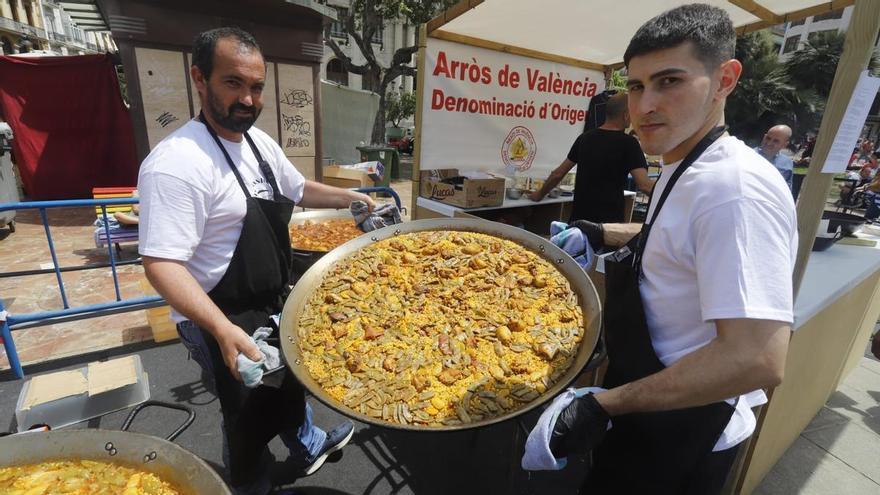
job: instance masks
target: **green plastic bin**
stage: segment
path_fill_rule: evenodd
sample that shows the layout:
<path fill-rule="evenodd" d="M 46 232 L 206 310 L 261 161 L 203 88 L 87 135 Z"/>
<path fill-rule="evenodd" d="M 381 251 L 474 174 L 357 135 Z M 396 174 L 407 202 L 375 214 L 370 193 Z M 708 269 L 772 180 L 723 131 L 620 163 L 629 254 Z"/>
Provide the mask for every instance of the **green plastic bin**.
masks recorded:
<path fill-rule="evenodd" d="M 360 146 L 356 148 L 360 153 L 360 158 L 361 162 L 374 161 L 379 161 L 384 165 L 385 169 L 383 180 L 374 184 L 377 186 L 388 186 L 391 179 L 400 179 L 400 171 L 399 154 L 397 149 L 393 147 L 379 146 Z"/>

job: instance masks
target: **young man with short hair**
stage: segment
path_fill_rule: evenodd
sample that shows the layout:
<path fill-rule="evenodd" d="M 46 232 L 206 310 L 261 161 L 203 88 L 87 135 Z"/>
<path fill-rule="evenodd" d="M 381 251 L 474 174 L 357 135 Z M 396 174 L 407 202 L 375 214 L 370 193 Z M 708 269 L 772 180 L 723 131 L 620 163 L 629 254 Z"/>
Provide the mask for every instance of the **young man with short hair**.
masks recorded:
<path fill-rule="evenodd" d="M 576 222 L 594 245 L 627 245 L 606 258 L 606 299 L 604 320 L 610 365 L 601 392 L 577 399 L 558 416 L 549 447 L 557 457 L 592 449 L 595 462 L 581 493 L 713 494 L 721 491 L 740 444 L 754 432 L 755 418 L 750 408 L 767 402 L 764 390 L 777 386 L 782 380 L 793 315 L 792 274 L 797 244 L 795 206 L 785 182 L 769 163 L 741 141 L 726 134 L 722 124 L 725 100 L 735 88 L 743 66 L 734 57 L 735 32 L 727 13 L 715 7 L 697 4 L 675 8 L 645 23 L 632 38 L 624 58 L 628 68 L 629 112 L 645 152 L 662 156 L 663 172 L 654 189 L 645 225 Z M 613 426 L 606 433 L 609 417 Z"/>

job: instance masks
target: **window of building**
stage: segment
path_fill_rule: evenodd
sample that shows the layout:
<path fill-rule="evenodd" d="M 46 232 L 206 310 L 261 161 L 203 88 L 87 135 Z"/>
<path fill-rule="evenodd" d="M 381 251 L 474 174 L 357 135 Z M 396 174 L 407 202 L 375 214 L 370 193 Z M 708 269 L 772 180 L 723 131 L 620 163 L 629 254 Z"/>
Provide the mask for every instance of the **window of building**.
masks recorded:
<path fill-rule="evenodd" d="M 378 93 L 379 89 L 377 84 L 374 85 L 372 80 L 368 75 L 362 76 L 362 90 L 370 91 Z"/>
<path fill-rule="evenodd" d="M 818 15 L 813 17 L 813 22 L 819 22 L 827 20 L 841 19 L 843 15 L 843 9 L 839 9 L 837 10 Z"/>
<path fill-rule="evenodd" d="M 796 35 L 790 37 L 786 39 L 784 44 L 782 53 L 784 54 L 796 51 L 799 45 L 800 35 Z"/>
<path fill-rule="evenodd" d="M 332 22 L 330 30 L 331 36 L 343 38 L 347 38 L 347 34 L 345 28 L 345 23 L 347 19 L 348 15 L 348 9 L 344 7 L 335 7 L 337 12 L 337 21 Z"/>
<path fill-rule="evenodd" d="M 371 38 L 371 43 L 380 45 L 380 50 L 384 49 L 384 43 L 383 45 L 384 36 L 384 26 L 380 25 Z"/>
<path fill-rule="evenodd" d="M 0 38 L 0 49 L 2 49 L 2 54 L 7 55 L 13 53 L 13 46 L 12 42 L 9 38 L 4 36 L 5 37 Z"/>
<path fill-rule="evenodd" d="M 808 38 L 809 41 L 812 42 L 819 38 L 819 37 L 834 33 L 838 33 L 836 29 L 830 29 L 832 30 L 827 30 L 817 31 L 809 33 Z"/>
<path fill-rule="evenodd" d="M 793 27 L 797 26 L 804 25 L 806 21 L 805 17 L 804 19 L 797 20 L 790 23 L 789 27 Z"/>
<path fill-rule="evenodd" d="M 327 76 L 326 74 L 327 80 L 337 83 L 341 85 L 348 86 L 349 82 L 349 77 L 348 73 L 344 68 L 344 66 L 341 60 L 334 58 L 328 62 L 326 70 Z"/>

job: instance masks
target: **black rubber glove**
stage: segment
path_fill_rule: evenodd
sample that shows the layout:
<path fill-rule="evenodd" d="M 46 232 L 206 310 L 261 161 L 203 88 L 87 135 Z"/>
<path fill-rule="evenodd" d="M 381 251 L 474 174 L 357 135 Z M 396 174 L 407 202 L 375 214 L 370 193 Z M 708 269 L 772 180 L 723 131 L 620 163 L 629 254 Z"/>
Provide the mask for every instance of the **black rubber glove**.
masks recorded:
<path fill-rule="evenodd" d="M 585 235 L 588 241 L 595 252 L 599 252 L 604 246 L 604 229 L 602 223 L 596 223 L 585 220 L 575 220 L 570 226 L 579 228 Z"/>
<path fill-rule="evenodd" d="M 591 393 L 582 397 L 574 399 L 559 415 L 553 429 L 549 444 L 551 452 L 556 458 L 562 458 L 574 454 L 582 454 L 590 451 L 601 443 L 606 433 L 609 416 Z"/>

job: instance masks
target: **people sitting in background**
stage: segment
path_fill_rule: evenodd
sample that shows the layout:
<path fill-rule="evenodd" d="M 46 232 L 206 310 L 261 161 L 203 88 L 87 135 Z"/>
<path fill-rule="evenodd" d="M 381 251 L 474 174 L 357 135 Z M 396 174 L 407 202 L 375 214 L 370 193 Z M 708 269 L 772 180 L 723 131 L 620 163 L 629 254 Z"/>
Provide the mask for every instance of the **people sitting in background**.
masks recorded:
<path fill-rule="evenodd" d="M 121 225 L 139 225 L 139 212 L 140 212 L 138 204 L 133 204 L 132 207 L 131 213 L 119 212 L 115 212 L 113 216 Z M 136 188 L 132 193 L 132 197 L 137 198 L 138 196 L 138 192 Z"/>
<path fill-rule="evenodd" d="M 791 158 L 781 152 L 788 144 L 792 134 L 791 128 L 786 125 L 777 125 L 770 128 L 765 134 L 760 145 L 753 149 L 757 152 L 774 166 L 784 178 L 789 188 L 792 189 L 792 181 L 794 164 Z"/>

